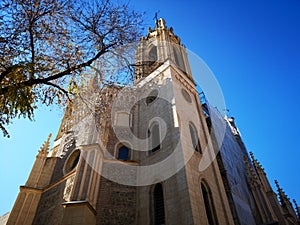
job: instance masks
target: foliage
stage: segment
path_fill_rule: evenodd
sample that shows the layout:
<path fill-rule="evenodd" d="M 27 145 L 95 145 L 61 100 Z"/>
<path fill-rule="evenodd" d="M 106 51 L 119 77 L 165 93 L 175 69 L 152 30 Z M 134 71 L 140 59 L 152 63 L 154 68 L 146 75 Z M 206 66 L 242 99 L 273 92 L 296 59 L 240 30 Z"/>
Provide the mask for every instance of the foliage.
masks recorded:
<path fill-rule="evenodd" d="M 98 60 L 101 64 L 107 54 L 119 47 L 136 41 L 140 35 L 143 14 L 130 9 L 128 5 L 114 3 L 109 0 L 1 0 L 0 5 L 0 123 L 0 128 L 5 136 L 9 136 L 5 127 L 10 123 L 12 119 L 21 116 L 32 119 L 34 115 L 34 110 L 39 103 L 47 105 L 57 104 L 63 104 L 76 93 L 76 87 L 83 77 L 90 73 L 90 69 Z"/>

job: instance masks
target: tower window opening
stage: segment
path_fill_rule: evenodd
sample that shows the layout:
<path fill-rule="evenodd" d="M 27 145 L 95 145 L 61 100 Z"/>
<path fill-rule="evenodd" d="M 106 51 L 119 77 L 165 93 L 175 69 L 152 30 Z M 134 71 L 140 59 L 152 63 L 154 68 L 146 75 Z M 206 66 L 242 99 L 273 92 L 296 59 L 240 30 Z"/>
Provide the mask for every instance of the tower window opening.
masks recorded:
<path fill-rule="evenodd" d="M 160 183 L 155 185 L 153 193 L 154 211 L 154 224 L 157 225 L 161 225 L 165 224 L 165 215 L 164 204 L 164 200 L 162 184 L 161 185 Z"/>
<path fill-rule="evenodd" d="M 150 66 L 154 64 L 158 59 L 157 52 L 157 48 L 158 47 L 154 46 L 150 49 L 149 54 L 149 64 Z"/>
<path fill-rule="evenodd" d="M 189 125 L 190 134 L 192 143 L 194 150 L 200 153 L 202 153 L 200 142 L 197 130 L 195 126 L 191 123 Z"/>
<path fill-rule="evenodd" d="M 179 48 L 181 47 L 179 46 L 180 47 L 175 47 L 174 45 L 173 50 L 175 61 L 175 62 L 179 68 L 180 67 L 184 72 L 185 70 L 185 68 L 183 58 Z"/>
<path fill-rule="evenodd" d="M 118 151 L 118 160 L 129 160 L 129 149 L 125 146 L 121 146 Z"/>

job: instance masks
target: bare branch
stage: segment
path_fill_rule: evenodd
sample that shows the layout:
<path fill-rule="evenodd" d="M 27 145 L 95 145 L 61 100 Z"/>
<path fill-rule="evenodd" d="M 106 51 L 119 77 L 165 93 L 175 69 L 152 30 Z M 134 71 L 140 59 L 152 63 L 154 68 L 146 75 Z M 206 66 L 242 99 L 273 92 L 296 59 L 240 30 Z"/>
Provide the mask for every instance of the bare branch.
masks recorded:
<path fill-rule="evenodd" d="M 62 92 L 66 95 L 69 101 L 72 101 L 70 97 L 70 94 L 73 94 L 71 93 L 60 86 L 50 82 L 46 81 L 44 84 L 55 87 L 56 88 Z"/>
<path fill-rule="evenodd" d="M 53 75 L 45 78 L 42 78 L 30 79 L 19 83 L 16 85 L 21 87 L 24 86 L 31 86 L 39 84 L 47 84 L 47 82 L 58 79 L 64 76 L 72 74 L 72 72 L 76 71 L 81 68 L 83 68 L 89 66 L 96 60 L 99 58 L 112 47 L 117 44 L 115 43 L 113 43 L 104 47 L 92 58 L 85 62 L 75 66 L 69 68 L 63 71 Z M 6 93 L 12 86 L 7 86 L 0 89 L 0 95 L 2 95 Z"/>

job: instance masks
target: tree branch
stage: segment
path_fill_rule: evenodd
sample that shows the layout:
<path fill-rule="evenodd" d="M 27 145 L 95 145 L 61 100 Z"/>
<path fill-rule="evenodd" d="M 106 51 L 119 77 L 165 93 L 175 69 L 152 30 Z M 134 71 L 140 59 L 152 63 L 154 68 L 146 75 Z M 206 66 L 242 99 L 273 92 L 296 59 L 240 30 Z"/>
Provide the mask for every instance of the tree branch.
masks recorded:
<path fill-rule="evenodd" d="M 71 101 L 71 99 L 69 95 L 70 93 L 66 90 L 58 85 L 55 84 L 47 81 L 47 82 L 44 83 L 44 84 L 55 87 L 56 88 L 62 92 L 66 95 L 69 101 Z"/>
<path fill-rule="evenodd" d="M 31 79 L 21 82 L 16 85 L 20 86 L 33 86 L 33 85 L 46 83 L 46 82 L 61 78 L 62 77 L 68 75 L 77 70 L 91 65 L 95 60 L 99 58 L 105 53 L 112 47 L 118 43 L 116 43 L 115 42 L 105 46 L 103 43 L 102 46 L 101 51 L 100 51 L 92 58 L 85 62 L 78 65 L 76 65 L 65 70 L 61 72 L 45 78 L 41 78 Z M 7 93 L 7 92 L 11 86 L 7 86 L 0 89 L 0 95 Z"/>

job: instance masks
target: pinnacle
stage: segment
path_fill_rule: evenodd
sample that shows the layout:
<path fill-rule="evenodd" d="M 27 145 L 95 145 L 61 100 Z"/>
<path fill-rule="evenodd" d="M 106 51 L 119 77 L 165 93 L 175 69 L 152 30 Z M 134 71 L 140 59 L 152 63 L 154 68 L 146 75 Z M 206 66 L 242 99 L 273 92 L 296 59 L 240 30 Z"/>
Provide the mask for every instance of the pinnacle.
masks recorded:
<path fill-rule="evenodd" d="M 277 188 L 278 192 L 283 192 L 283 191 L 279 184 L 278 180 L 274 180 L 275 184 Z"/>
<path fill-rule="evenodd" d="M 47 140 L 45 141 L 39 150 L 38 156 L 47 156 L 50 145 L 50 140 L 52 136 L 51 132 L 48 136 Z"/>
<path fill-rule="evenodd" d="M 276 180 L 274 181 L 277 188 L 278 193 L 281 203 L 282 203 L 287 200 L 288 202 L 289 200 L 289 198 L 288 197 L 280 186 L 278 181 Z"/>
<path fill-rule="evenodd" d="M 251 158 L 254 166 L 256 169 L 260 169 L 260 170 L 264 171 L 264 169 L 261 164 L 254 156 L 253 152 L 249 152 Z"/>
<path fill-rule="evenodd" d="M 299 219 L 300 219 L 300 209 L 295 199 L 293 199 L 293 202 L 295 206 L 295 210 Z"/>
<path fill-rule="evenodd" d="M 250 163 L 247 157 L 245 155 L 244 160 L 245 165 L 246 163 L 247 169 L 247 174 L 249 181 L 253 182 L 254 185 L 257 185 L 258 183 L 258 178 L 256 173 Z"/>

